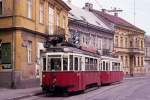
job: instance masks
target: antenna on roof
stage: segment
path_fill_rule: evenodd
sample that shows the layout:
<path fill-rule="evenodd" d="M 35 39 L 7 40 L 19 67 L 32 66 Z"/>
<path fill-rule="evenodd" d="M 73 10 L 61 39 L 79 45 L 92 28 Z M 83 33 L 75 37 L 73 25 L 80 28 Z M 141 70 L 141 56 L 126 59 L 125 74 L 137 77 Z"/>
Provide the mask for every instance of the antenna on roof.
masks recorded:
<path fill-rule="evenodd" d="M 114 12 L 114 15 L 117 16 L 118 16 L 118 12 L 122 12 L 123 10 L 115 8 L 111 10 L 107 10 L 107 12 Z"/>
<path fill-rule="evenodd" d="M 136 14 L 135 7 L 135 0 L 134 1 L 134 26 L 135 24 L 135 18 Z"/>

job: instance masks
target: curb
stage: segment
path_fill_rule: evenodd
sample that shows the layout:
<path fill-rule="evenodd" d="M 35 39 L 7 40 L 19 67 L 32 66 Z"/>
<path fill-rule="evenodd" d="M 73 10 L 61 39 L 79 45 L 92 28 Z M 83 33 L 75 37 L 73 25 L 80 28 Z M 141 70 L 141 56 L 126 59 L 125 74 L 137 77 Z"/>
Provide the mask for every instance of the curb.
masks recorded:
<path fill-rule="evenodd" d="M 41 92 L 33 93 L 34 94 L 29 94 L 22 96 L 14 97 L 16 98 L 6 99 L 7 100 L 18 100 L 28 98 L 34 96 L 42 95 L 43 94 L 42 90 Z"/>

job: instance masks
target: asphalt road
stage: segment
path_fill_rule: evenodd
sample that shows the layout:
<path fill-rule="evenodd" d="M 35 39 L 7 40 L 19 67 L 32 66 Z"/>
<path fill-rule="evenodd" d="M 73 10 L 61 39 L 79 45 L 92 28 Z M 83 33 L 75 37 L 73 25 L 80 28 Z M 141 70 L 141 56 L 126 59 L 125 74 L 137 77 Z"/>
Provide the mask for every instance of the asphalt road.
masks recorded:
<path fill-rule="evenodd" d="M 67 97 L 60 95 L 50 96 L 50 97 L 43 95 L 34 96 L 22 99 L 20 100 L 150 100 L 150 77 L 145 77 L 147 78 L 141 78 L 129 79 L 125 80 L 119 84 L 115 84 L 108 86 L 104 86 L 94 90 L 93 91 L 89 91 L 81 94 L 77 93 Z"/>

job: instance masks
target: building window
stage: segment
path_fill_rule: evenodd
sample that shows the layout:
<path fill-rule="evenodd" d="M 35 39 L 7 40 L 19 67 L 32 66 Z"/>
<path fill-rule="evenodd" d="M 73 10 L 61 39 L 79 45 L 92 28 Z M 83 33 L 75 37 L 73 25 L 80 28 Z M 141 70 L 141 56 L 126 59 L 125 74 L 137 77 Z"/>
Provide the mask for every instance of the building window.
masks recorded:
<path fill-rule="evenodd" d="M 54 9 L 49 6 L 49 34 L 51 34 L 52 36 L 54 29 L 53 30 L 54 19 Z"/>
<path fill-rule="evenodd" d="M 66 20 L 65 16 L 64 17 L 63 15 L 62 26 L 65 30 L 66 24 Z"/>
<path fill-rule="evenodd" d="M 141 57 L 141 66 L 143 66 L 143 57 Z"/>
<path fill-rule="evenodd" d="M 2 0 L 0 0 L 0 15 L 2 15 L 2 11 L 3 7 L 2 4 Z"/>
<path fill-rule="evenodd" d="M 56 25 L 59 26 L 60 26 L 60 15 L 59 11 L 56 15 Z"/>
<path fill-rule="evenodd" d="M 140 66 L 140 60 L 138 56 L 138 66 Z"/>
<path fill-rule="evenodd" d="M 128 41 L 126 36 L 125 41 L 125 47 L 128 48 Z"/>
<path fill-rule="evenodd" d="M 27 17 L 31 19 L 32 17 L 32 0 L 27 0 Z"/>
<path fill-rule="evenodd" d="M 128 57 L 126 55 L 125 58 L 126 68 L 128 65 Z"/>
<path fill-rule="evenodd" d="M 135 45 L 136 43 L 136 48 L 138 48 L 138 39 L 136 37 L 136 42 Z"/>
<path fill-rule="evenodd" d="M 115 39 L 115 46 L 118 47 L 118 36 L 116 36 Z"/>
<path fill-rule="evenodd" d="M 32 41 L 28 41 L 27 50 L 27 57 L 28 55 L 27 60 L 28 64 L 31 64 L 32 62 Z"/>
<path fill-rule="evenodd" d="M 145 55 L 147 58 L 148 54 L 147 56 L 148 48 L 145 48 Z"/>
<path fill-rule="evenodd" d="M 134 47 L 133 46 L 133 42 L 131 40 L 130 42 L 130 48 Z"/>
<path fill-rule="evenodd" d="M 98 39 L 98 49 L 100 49 L 101 51 L 102 47 L 102 40 L 100 39 Z"/>
<path fill-rule="evenodd" d="M 123 47 L 123 37 L 121 37 L 120 40 L 120 47 Z"/>
<path fill-rule="evenodd" d="M 40 2 L 40 7 L 39 11 L 40 9 L 39 14 L 39 19 L 40 23 L 43 23 L 44 21 L 44 2 Z"/>
<path fill-rule="evenodd" d="M 141 49 L 143 49 L 143 41 L 141 41 Z"/>

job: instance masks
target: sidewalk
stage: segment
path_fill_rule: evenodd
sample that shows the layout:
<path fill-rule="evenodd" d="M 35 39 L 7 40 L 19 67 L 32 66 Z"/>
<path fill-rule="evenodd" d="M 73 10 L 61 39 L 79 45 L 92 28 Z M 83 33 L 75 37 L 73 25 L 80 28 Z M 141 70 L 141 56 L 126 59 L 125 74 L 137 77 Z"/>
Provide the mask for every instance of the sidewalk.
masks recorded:
<path fill-rule="evenodd" d="M 146 78 L 150 78 L 150 75 L 146 75 L 148 74 L 140 76 L 136 76 L 130 77 L 132 76 L 124 77 L 125 80 L 136 79 L 141 79 Z"/>
<path fill-rule="evenodd" d="M 40 94 L 42 93 L 42 91 L 41 87 L 36 87 L 38 88 L 34 88 L 22 89 L 12 89 L 0 88 L 0 100 L 18 100 L 22 98 L 28 97 Z"/>

